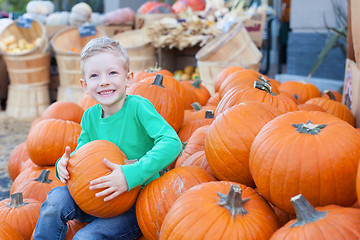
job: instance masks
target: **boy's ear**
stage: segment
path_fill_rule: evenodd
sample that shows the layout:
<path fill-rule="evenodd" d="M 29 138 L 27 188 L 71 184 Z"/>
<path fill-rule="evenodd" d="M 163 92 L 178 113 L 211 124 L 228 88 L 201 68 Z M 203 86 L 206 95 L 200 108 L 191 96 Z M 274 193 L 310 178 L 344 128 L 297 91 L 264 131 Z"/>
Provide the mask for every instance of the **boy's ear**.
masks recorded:
<path fill-rule="evenodd" d="M 88 93 L 87 86 L 87 84 L 85 80 L 84 79 L 80 79 L 80 83 L 82 88 L 84 92 L 84 93 Z"/>
<path fill-rule="evenodd" d="M 129 72 L 127 75 L 126 83 L 126 87 L 130 87 L 131 84 L 133 80 L 134 75 L 133 72 Z"/>

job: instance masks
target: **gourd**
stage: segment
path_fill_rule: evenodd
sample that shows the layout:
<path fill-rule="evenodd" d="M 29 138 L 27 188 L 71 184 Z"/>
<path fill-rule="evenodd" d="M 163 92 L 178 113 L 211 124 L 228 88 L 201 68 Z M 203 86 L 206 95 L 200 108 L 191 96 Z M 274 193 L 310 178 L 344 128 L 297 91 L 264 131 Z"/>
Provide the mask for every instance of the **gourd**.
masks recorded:
<path fill-rule="evenodd" d="M 80 124 L 82 116 L 84 112 L 84 110 L 82 107 L 75 103 L 70 101 L 56 101 L 49 105 L 40 116 L 44 119 L 48 119 L 50 118 L 59 119 L 73 121 Z"/>
<path fill-rule="evenodd" d="M 88 4 L 84 2 L 81 2 L 74 5 L 71 10 L 69 20 L 70 25 L 81 25 L 88 22 L 89 24 L 91 21 L 92 10 L 91 8 Z"/>
<path fill-rule="evenodd" d="M 85 212 L 91 215 L 103 218 L 110 218 L 121 214 L 129 210 L 134 204 L 140 190 L 140 186 L 137 187 L 127 192 L 125 192 L 113 199 L 105 202 L 102 197 L 97 197 L 94 195 L 104 189 L 90 190 L 89 188 L 91 180 L 110 174 L 108 167 L 104 163 L 104 158 L 116 164 L 124 165 L 125 154 L 113 143 L 106 140 L 94 140 L 80 147 L 70 158 L 68 164 L 68 169 L 70 176 L 70 178 L 67 183 L 69 191 L 77 205 Z"/>

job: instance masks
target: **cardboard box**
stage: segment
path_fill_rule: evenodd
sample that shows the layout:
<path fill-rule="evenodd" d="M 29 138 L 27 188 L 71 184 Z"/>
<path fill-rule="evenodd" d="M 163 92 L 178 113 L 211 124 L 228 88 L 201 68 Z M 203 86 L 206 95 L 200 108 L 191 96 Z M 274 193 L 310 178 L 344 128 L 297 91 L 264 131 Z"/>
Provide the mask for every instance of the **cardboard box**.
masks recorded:
<path fill-rule="evenodd" d="M 250 19 L 243 22 L 244 25 L 250 37 L 253 41 L 257 47 L 261 48 L 263 40 L 263 35 L 265 26 L 266 18 L 266 11 L 262 10 L 261 11 L 257 11 L 257 14 L 255 15 Z"/>

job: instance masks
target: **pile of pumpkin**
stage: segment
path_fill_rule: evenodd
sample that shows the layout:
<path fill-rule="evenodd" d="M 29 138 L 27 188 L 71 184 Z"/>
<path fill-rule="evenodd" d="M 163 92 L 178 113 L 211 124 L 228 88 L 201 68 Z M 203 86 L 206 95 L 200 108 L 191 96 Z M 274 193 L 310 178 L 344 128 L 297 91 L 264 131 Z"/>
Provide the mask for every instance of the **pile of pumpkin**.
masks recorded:
<path fill-rule="evenodd" d="M 360 175 L 357 170 L 360 157 L 360 136 L 350 109 L 341 103 L 341 94 L 334 91 L 322 92 L 312 83 L 290 81 L 282 83 L 251 70 L 230 66 L 219 73 L 215 82 L 213 95 L 198 81 L 177 81 L 168 70 L 143 71 L 136 74 L 133 85 L 128 89 L 128 94 L 138 94 L 150 100 L 158 111 L 177 132 L 184 146 L 176 161 L 157 179 L 151 182 L 142 189 L 136 188 L 112 200 L 105 206 L 102 200 L 94 197 L 96 191 L 78 194 L 81 189 L 86 191 L 89 181 L 108 171 L 99 160 L 105 157 L 121 164 L 122 151 L 100 140 L 85 145 L 69 160 L 69 170 L 72 178 L 81 186 L 79 190 L 70 180 L 68 186 L 75 200 L 81 208 L 96 216 L 109 217 L 122 213 L 136 201 L 137 218 L 144 239 L 348 239 L 360 239 L 360 211 L 356 202 L 360 197 Z M 74 150 L 81 128 L 79 124 L 83 111 L 96 103 L 84 95 L 79 103 L 65 102 L 56 102 L 50 105 L 38 119 L 34 120 L 29 132 L 27 141 L 15 147 L 9 159 L 9 175 L 13 181 L 10 198 L 0 202 L 0 239 L 30 239 L 40 212 L 40 205 L 52 187 L 64 185 L 55 178 L 54 165 L 68 144 Z M 68 223 L 67 239 L 71 239 L 74 233 L 85 225 L 74 220 Z M 76 174 L 79 165 L 86 173 L 82 172 L 82 178 Z M 102 149 L 98 153 L 92 149 Z"/>

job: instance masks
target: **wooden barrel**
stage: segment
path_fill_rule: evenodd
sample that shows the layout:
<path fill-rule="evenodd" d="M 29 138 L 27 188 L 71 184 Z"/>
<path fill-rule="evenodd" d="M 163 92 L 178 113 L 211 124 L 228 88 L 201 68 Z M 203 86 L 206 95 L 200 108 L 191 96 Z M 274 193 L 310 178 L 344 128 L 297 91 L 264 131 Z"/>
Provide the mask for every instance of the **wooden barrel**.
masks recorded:
<path fill-rule="evenodd" d="M 36 83 L 32 84 L 10 84 L 8 90 L 8 97 L 6 107 L 6 114 L 11 117 L 23 119 L 34 119 L 40 116 L 45 109 L 49 106 L 50 102 L 49 92 L 49 88 L 47 83 Z"/>
<path fill-rule="evenodd" d="M 62 91 L 61 87 L 62 88 L 67 88 L 80 87 L 80 80 L 82 77 L 80 66 L 80 53 L 83 47 L 92 39 L 101 37 L 106 35 L 103 31 L 96 27 L 96 35 L 81 37 L 79 31 L 79 27 L 68 27 L 56 33 L 50 42 L 52 47 L 54 51 L 59 73 L 59 86 L 58 90 Z"/>
<path fill-rule="evenodd" d="M 68 85 L 70 86 L 59 86 L 57 90 L 57 101 L 69 101 L 76 102 L 76 103 L 82 98 L 84 93 L 81 87 L 79 86 L 74 86 Z"/>
<path fill-rule="evenodd" d="M 30 26 L 24 27 L 18 26 L 18 20 L 14 21 L 8 25 L 3 30 L 0 35 L 0 44 L 1 42 L 0 53 L 3 55 L 14 55 L 21 56 L 35 54 L 41 54 L 49 51 L 49 43 L 47 35 L 45 26 L 37 20 L 33 19 Z M 28 50 L 15 53 L 7 51 L 4 44 L 7 43 L 14 43 L 20 41 L 18 40 L 23 40 L 34 45 L 34 47 Z"/>
<path fill-rule="evenodd" d="M 228 66 L 239 66 L 245 68 L 249 68 L 258 71 L 260 67 L 260 63 L 262 56 L 260 51 L 253 42 L 242 23 L 236 23 L 231 27 L 229 31 L 220 35 L 206 43 L 195 55 L 199 69 L 200 77 L 205 85 L 211 93 L 214 93 L 214 83 L 218 73 L 224 68 Z"/>
<path fill-rule="evenodd" d="M 49 53 L 44 53 L 40 54 L 20 55 L 4 55 L 4 59 L 7 67 L 7 71 L 10 79 L 10 84 L 26 84 L 41 83 L 39 84 L 49 83 L 50 79 L 50 63 L 51 57 Z"/>
<path fill-rule="evenodd" d="M 151 67 L 155 67 L 157 61 L 156 56 L 155 49 L 150 40 L 146 35 L 144 30 L 140 29 L 136 29 L 138 30 L 133 30 L 125 31 L 121 33 L 114 35 L 112 38 L 120 43 L 126 50 L 129 56 L 130 60 L 130 70 L 136 73 L 142 71 Z"/>

